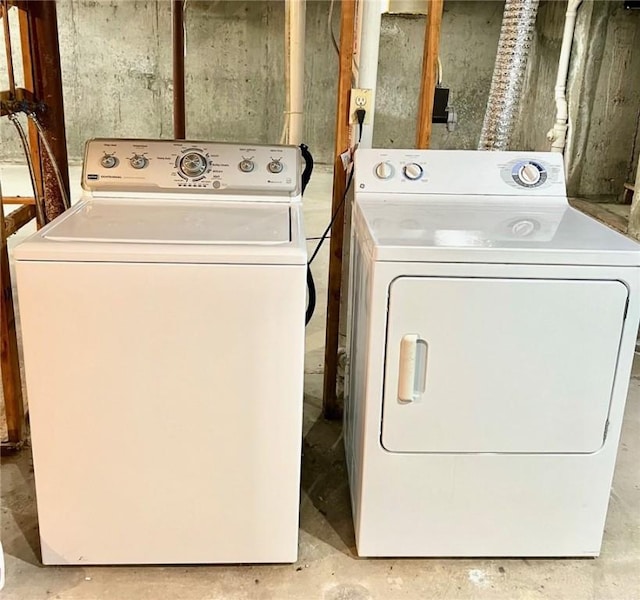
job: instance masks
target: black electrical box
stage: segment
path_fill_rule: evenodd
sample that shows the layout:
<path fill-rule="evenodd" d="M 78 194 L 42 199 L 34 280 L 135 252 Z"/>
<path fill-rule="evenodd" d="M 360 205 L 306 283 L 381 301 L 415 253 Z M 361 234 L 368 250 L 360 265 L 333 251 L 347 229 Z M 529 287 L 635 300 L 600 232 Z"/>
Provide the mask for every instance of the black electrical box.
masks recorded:
<path fill-rule="evenodd" d="M 640 9 L 640 0 L 624 0 L 624 5 L 625 9 L 631 10 L 632 9 Z"/>
<path fill-rule="evenodd" d="M 448 123 L 448 114 L 449 90 L 448 88 L 436 87 L 435 90 L 434 104 L 432 116 L 432 123 Z"/>

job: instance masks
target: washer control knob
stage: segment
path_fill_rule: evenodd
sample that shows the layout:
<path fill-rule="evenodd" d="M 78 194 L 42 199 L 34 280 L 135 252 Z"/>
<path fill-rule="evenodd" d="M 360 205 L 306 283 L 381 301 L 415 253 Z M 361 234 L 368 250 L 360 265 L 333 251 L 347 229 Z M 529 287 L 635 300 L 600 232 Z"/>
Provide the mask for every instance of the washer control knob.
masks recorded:
<path fill-rule="evenodd" d="M 129 161 L 132 168 L 137 169 L 143 169 L 148 166 L 148 159 L 142 155 L 134 154 Z"/>
<path fill-rule="evenodd" d="M 424 172 L 422 166 L 416 163 L 409 163 L 404 166 L 403 172 L 406 178 L 410 180 L 417 180 L 421 178 Z"/>
<path fill-rule="evenodd" d="M 255 167 L 255 163 L 252 160 L 248 159 L 244 159 L 238 165 L 240 170 L 245 173 L 249 173 L 253 171 Z"/>
<path fill-rule="evenodd" d="M 180 159 L 179 168 L 182 173 L 188 177 L 198 177 L 204 174 L 208 166 L 208 162 L 206 157 L 198 152 L 193 151 L 187 153 Z"/>
<path fill-rule="evenodd" d="M 518 177 L 525 185 L 530 186 L 535 186 L 539 182 L 541 177 L 541 173 L 538 167 L 531 163 L 524 163 L 520 168 L 518 172 Z"/>
<path fill-rule="evenodd" d="M 102 167 L 109 169 L 113 168 L 117 166 L 119 161 L 115 155 L 111 154 L 105 154 L 101 159 L 101 163 Z"/>
<path fill-rule="evenodd" d="M 282 172 L 284 167 L 280 160 L 278 159 L 273 159 L 268 163 L 267 167 L 270 173 L 277 174 Z"/>
<path fill-rule="evenodd" d="M 394 174 L 394 169 L 392 165 L 388 162 L 384 161 L 376 165 L 375 170 L 375 175 L 380 179 L 386 180 L 391 178 Z"/>

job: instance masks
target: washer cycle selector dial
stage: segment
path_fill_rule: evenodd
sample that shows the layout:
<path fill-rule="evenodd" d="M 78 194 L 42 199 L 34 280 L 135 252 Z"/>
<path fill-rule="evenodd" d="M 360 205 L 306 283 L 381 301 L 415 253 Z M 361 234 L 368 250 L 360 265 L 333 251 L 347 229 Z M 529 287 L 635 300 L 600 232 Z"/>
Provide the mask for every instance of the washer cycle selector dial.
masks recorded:
<path fill-rule="evenodd" d="M 416 163 L 409 163 L 404 166 L 403 172 L 406 178 L 410 180 L 417 180 L 421 178 L 424 172 L 422 167 Z"/>
<path fill-rule="evenodd" d="M 543 165 L 534 161 L 522 161 L 513 166 L 512 171 L 512 179 L 520 186 L 527 188 L 539 187 L 545 183 L 547 179 L 547 171 Z"/>
<path fill-rule="evenodd" d="M 135 169 L 144 169 L 148 164 L 148 159 L 143 155 L 134 154 L 129 160 L 131 167 Z"/>
<path fill-rule="evenodd" d="M 188 177 L 197 177 L 204 174 L 207 168 L 208 164 L 206 157 L 198 152 L 192 152 L 187 153 L 180 159 L 179 168 L 182 173 Z"/>
<path fill-rule="evenodd" d="M 250 159 L 243 159 L 238 165 L 240 170 L 245 173 L 249 173 L 253 171 L 255 167 L 255 163 Z"/>
<path fill-rule="evenodd" d="M 267 167 L 270 173 L 277 174 L 282 172 L 284 167 L 280 160 L 281 159 L 272 159 L 270 163 L 268 163 Z"/>
<path fill-rule="evenodd" d="M 101 163 L 102 167 L 109 169 L 113 168 L 117 166 L 119 162 L 116 156 L 112 154 L 105 154 L 101 159 Z"/>
<path fill-rule="evenodd" d="M 393 176 L 395 171 L 392 165 L 389 162 L 385 161 L 384 162 L 378 163 L 375 168 L 375 173 L 378 178 L 385 180 L 389 179 Z"/>

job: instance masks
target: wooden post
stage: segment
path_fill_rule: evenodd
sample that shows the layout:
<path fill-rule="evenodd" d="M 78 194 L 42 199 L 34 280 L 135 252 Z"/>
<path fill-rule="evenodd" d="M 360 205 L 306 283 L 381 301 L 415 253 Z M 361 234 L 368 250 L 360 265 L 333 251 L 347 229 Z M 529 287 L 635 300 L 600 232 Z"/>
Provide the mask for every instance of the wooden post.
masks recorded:
<path fill-rule="evenodd" d="M 2 293 L 0 297 L 0 363 L 8 437 L 9 446 L 19 446 L 23 440 L 24 412 L 19 362 L 19 358 L 10 269 L 7 245 L 6 228 L 4 216 L 4 208 L 0 190 L 0 209 L 2 216 L 0 223 L 0 288 Z M 32 212 L 34 207 L 28 207 Z"/>
<path fill-rule="evenodd" d="M 44 198 L 45 212 L 50 220 L 65 210 L 63 196 L 69 194 L 68 168 L 56 10 L 55 2 L 47 0 L 12 0 L 18 9 L 25 89 L 15 90 L 10 94 L 20 94 L 40 103 L 44 108 L 37 110 L 36 116 L 50 145 L 53 158 L 60 171 L 64 190 L 59 187 L 51 159 L 46 152 L 33 122 L 29 122 L 29 149 L 35 173 L 37 197 Z M 2 451 L 19 448 L 23 440 L 24 424 L 24 412 L 12 288 L 7 242 L 7 237 L 35 217 L 35 208 L 30 199 L 21 207 L 5 218 L 3 202 L 0 194 L 0 286 L 2 293 L 0 300 L 0 363 L 8 433 L 8 444 L 2 444 Z M 7 51 L 7 58 L 11 59 L 10 47 Z"/>
<path fill-rule="evenodd" d="M 185 97 L 185 83 L 184 32 L 184 0 L 172 0 L 172 32 L 173 78 L 173 115 L 174 139 L 184 139 L 186 134 Z"/>
<path fill-rule="evenodd" d="M 432 128 L 432 117 L 436 84 L 438 75 L 438 61 L 440 41 L 440 35 L 444 0 L 428 0 L 428 12 L 427 16 L 422 69 L 422 74 L 419 104 L 416 148 L 429 148 Z"/>
<path fill-rule="evenodd" d="M 0 17 L 2 20 L 4 35 L 7 72 L 10 94 L 13 98 L 16 90 L 14 72 L 12 47 L 10 31 L 9 16 L 9 7 L 8 0 L 3 0 L 2 5 L 0 5 Z"/>
<path fill-rule="evenodd" d="M 336 390 L 338 359 L 339 328 L 344 226 L 344 199 L 346 184 L 346 174 L 342 163 L 341 154 L 350 147 L 349 106 L 349 98 L 351 83 L 355 32 L 356 0 L 342 0 L 341 7 L 340 48 L 336 119 L 335 151 L 333 181 L 332 215 L 337 214 L 331 233 L 328 282 L 323 399 L 323 416 L 329 419 L 341 418 L 342 408 L 338 402 Z"/>
<path fill-rule="evenodd" d="M 69 181 L 61 74 L 56 9 L 56 2 L 48 0 L 24 0 L 18 3 L 24 69 L 25 87 L 45 108 L 38 112 L 37 116 L 43 127 L 62 177 L 66 195 L 69 196 Z M 39 143 L 35 143 L 38 139 L 34 125 L 29 123 L 29 134 L 32 158 L 35 154 L 34 167 L 44 195 L 45 212 L 49 221 L 65 211 L 62 191 L 59 187 L 51 161 L 43 146 Z"/>
<path fill-rule="evenodd" d="M 28 7 L 23 4 L 19 4 L 18 9 L 23 65 L 24 84 L 27 91 L 31 93 L 31 99 L 34 100 L 34 77 L 32 57 L 30 52 L 31 42 L 31 34 L 26 11 Z M 34 191 L 36 198 L 44 204 L 43 170 L 40 158 L 41 154 L 41 150 L 39 136 L 34 124 L 29 121 L 28 127 L 29 147 L 29 151 L 34 171 L 35 187 Z M 38 223 L 39 228 L 46 224 L 44 223 Z"/>

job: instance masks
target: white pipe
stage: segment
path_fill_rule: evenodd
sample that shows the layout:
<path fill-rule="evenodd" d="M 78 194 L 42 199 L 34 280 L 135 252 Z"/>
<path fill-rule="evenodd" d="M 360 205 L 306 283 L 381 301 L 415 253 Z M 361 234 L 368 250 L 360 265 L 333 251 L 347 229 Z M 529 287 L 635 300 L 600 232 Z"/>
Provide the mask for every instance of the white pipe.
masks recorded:
<path fill-rule="evenodd" d="M 286 59 L 285 63 L 286 73 L 286 92 L 287 96 L 285 120 L 286 140 L 288 144 L 299 145 L 303 140 L 304 80 L 304 66 L 305 14 L 305 0 L 285 0 L 285 43 Z"/>
<path fill-rule="evenodd" d="M 377 82 L 380 36 L 381 26 L 382 4 L 381 0 L 363 0 L 362 21 L 358 69 L 358 88 L 365 89 L 371 89 L 371 100 L 368 110 L 367 119 L 368 123 L 363 125 L 362 134 L 359 146 L 363 148 L 371 148 L 372 146 L 376 88 Z"/>
<path fill-rule="evenodd" d="M 571 49 L 574 35 L 577 12 L 583 0 L 569 0 L 565 19 L 565 23 L 555 89 L 556 119 L 553 128 L 548 132 L 547 137 L 551 143 L 552 141 L 551 150 L 555 152 L 563 152 L 566 144 L 568 125 L 568 103 L 566 97 L 566 90 L 569 67 L 571 56 Z"/>
<path fill-rule="evenodd" d="M 363 13 L 365 5 L 370 1 L 368 0 L 355 0 L 356 4 L 354 27 L 354 43 L 352 69 L 352 82 L 355 88 L 358 81 L 358 75 L 361 47 L 362 35 Z"/>

